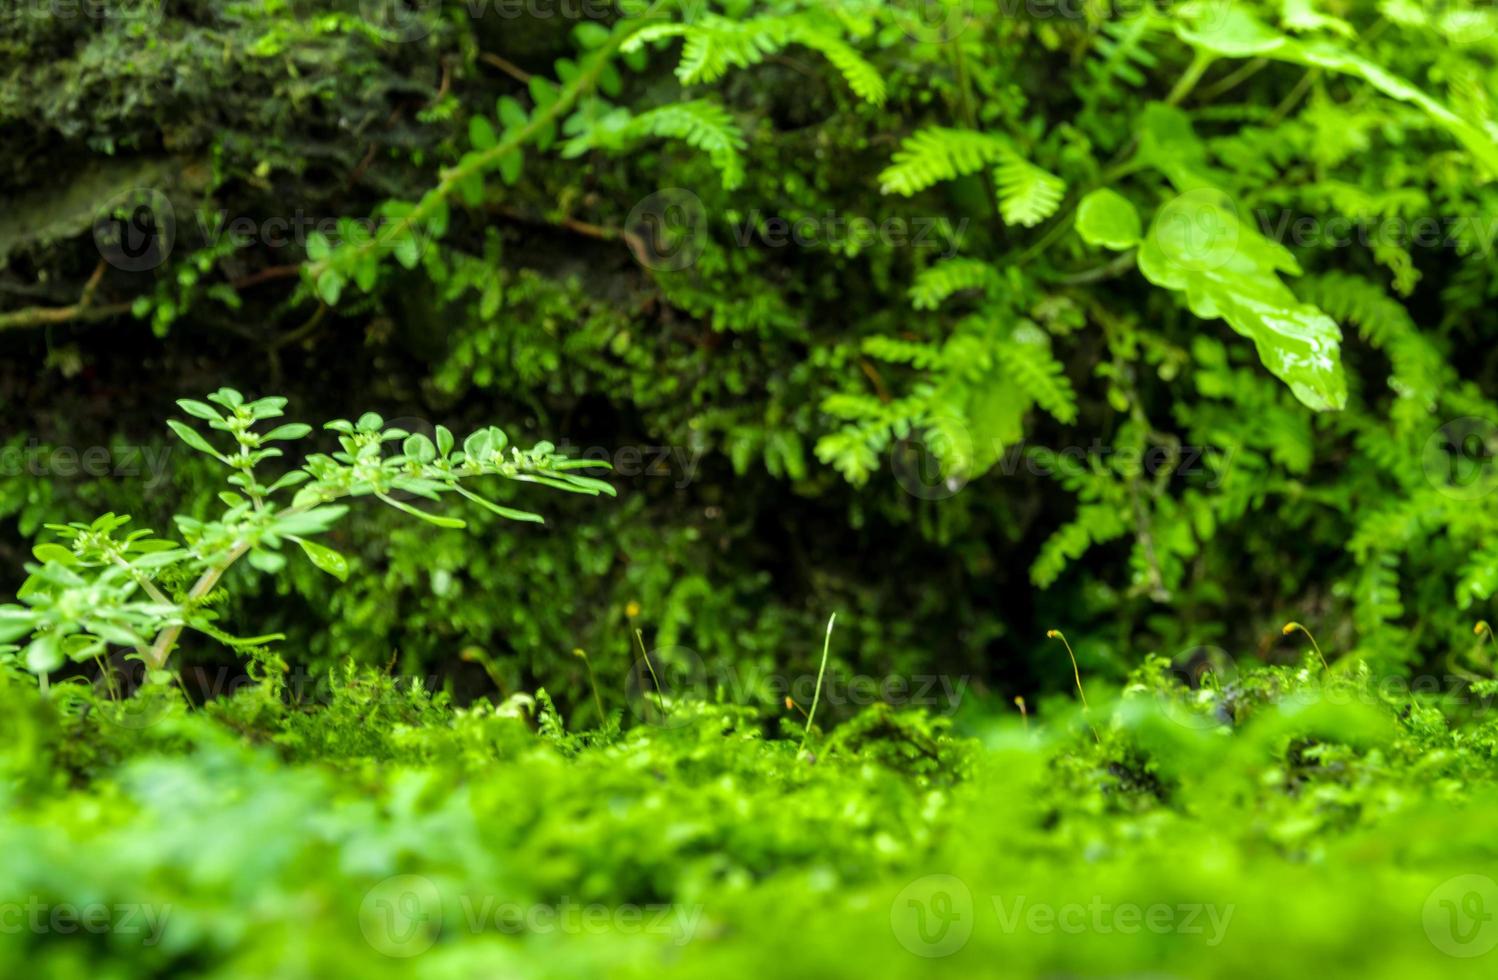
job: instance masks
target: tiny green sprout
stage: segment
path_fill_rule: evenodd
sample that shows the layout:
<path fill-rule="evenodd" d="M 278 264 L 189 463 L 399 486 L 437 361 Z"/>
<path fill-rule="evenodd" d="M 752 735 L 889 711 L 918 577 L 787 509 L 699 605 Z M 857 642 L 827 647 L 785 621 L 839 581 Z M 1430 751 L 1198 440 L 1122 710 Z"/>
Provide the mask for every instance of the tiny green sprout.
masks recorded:
<path fill-rule="evenodd" d="M 664 703 L 663 694 L 659 680 L 656 674 L 643 640 L 643 636 L 641 630 L 637 628 L 634 632 L 638 647 L 656 688 L 658 707 L 663 717 L 668 714 Z"/>
<path fill-rule="evenodd" d="M 1017 707 L 1022 717 L 1022 722 L 1027 735 L 1029 731 L 1028 714 L 1025 699 L 1021 696 L 1015 696 L 1012 701 Z"/>
<path fill-rule="evenodd" d="M 1323 670 L 1329 670 L 1329 665 L 1314 637 L 1306 627 L 1299 623 L 1293 621 L 1285 624 L 1282 628 L 1282 634 L 1288 636 L 1298 631 L 1306 635 L 1312 644 L 1314 650 L 1323 665 Z"/>
<path fill-rule="evenodd" d="M 1052 629 L 1046 633 L 1048 638 L 1061 640 L 1067 651 L 1073 668 L 1075 683 L 1082 706 L 1084 715 L 1089 715 L 1090 711 L 1080 678 L 1079 668 L 1073 651 L 1066 637 L 1060 630 Z M 1089 726 L 1093 732 L 1095 738 L 1100 744 L 1101 740 L 1096 729 L 1089 720 Z"/>
<path fill-rule="evenodd" d="M 1084 710 L 1088 708 L 1087 700 L 1082 686 L 1077 662 L 1073 651 L 1067 639 L 1060 630 L 1052 629 L 1047 631 L 1047 637 L 1053 639 L 1060 639 L 1067 651 L 1074 671 L 1075 684 Z"/>
<path fill-rule="evenodd" d="M 596 709 L 598 713 L 600 726 L 604 725 L 607 719 L 601 699 L 595 675 L 589 658 L 586 652 L 580 648 L 574 648 L 573 655 L 580 658 L 585 663 Z"/>
<path fill-rule="evenodd" d="M 1480 637 L 1486 636 L 1489 641 L 1498 644 L 1498 639 L 1495 639 L 1491 626 L 1484 620 L 1479 620 L 1474 626 L 1473 633 Z M 1479 648 L 1483 642 L 1479 639 Z"/>
<path fill-rule="evenodd" d="M 798 752 L 804 753 L 818 704 L 828 658 L 831 637 L 836 618 L 835 611 L 829 618 L 824 639 L 824 647 L 813 699 L 810 710 L 806 715 L 807 719 L 801 743 Z"/>

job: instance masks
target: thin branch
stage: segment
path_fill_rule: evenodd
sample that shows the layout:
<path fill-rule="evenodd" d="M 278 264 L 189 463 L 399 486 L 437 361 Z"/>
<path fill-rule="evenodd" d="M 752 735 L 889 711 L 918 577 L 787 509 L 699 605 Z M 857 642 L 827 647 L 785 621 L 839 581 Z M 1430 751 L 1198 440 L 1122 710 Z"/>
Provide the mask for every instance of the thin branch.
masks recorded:
<path fill-rule="evenodd" d="M 528 84 L 532 76 L 512 62 L 498 55 L 487 52 L 480 52 L 478 56 L 481 61 L 498 69 L 523 84 Z"/>

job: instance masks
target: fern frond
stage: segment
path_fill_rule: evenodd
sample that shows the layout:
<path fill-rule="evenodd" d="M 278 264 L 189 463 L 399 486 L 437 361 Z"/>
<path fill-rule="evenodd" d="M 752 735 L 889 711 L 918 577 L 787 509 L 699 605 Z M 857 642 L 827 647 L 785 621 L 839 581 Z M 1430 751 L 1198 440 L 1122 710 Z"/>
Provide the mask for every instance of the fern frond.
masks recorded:
<path fill-rule="evenodd" d="M 1132 87 L 1141 87 L 1147 80 L 1146 72 L 1158 66 L 1158 59 L 1146 46 L 1164 35 L 1164 25 L 1161 18 L 1148 11 L 1138 15 L 1105 23 L 1093 44 L 1093 50 L 1101 57 L 1085 64 L 1092 81 L 1090 91 L 1102 93 L 1116 79 Z"/>
<path fill-rule="evenodd" d="M 840 38 L 826 30 L 804 23 L 797 23 L 792 32 L 793 38 L 804 46 L 820 52 L 843 76 L 854 93 L 866 101 L 876 105 L 882 105 L 886 97 L 885 84 L 877 69 Z"/>
<path fill-rule="evenodd" d="M 1026 321 L 1017 326 L 1011 336 L 998 345 L 996 352 L 999 361 L 1009 375 L 1035 402 L 1060 421 L 1068 425 L 1076 420 L 1077 412 L 1076 395 L 1062 367 L 1050 353 L 1048 337 L 1035 325 Z"/>
<path fill-rule="evenodd" d="M 957 258 L 942 261 L 921 271 L 908 292 L 914 308 L 920 310 L 932 310 L 957 292 L 973 289 L 988 289 L 999 284 L 999 274 L 989 262 L 976 259 Z"/>
<path fill-rule="evenodd" d="M 1005 223 L 1032 227 L 1054 214 L 1060 205 L 1066 184 L 1062 179 L 1032 164 L 1015 152 L 1006 152 L 1000 165 L 995 172 L 995 182 L 999 197 L 1001 214 Z"/>
<path fill-rule="evenodd" d="M 856 94 L 870 103 L 883 104 L 887 92 L 879 71 L 838 35 L 835 23 L 809 13 L 789 16 L 769 16 L 742 20 L 709 14 L 691 23 L 649 25 L 635 32 L 621 47 L 626 54 L 648 43 L 680 37 L 684 39 L 682 54 L 674 74 L 684 84 L 712 83 L 734 68 L 746 68 L 758 64 L 793 43 L 819 51 L 842 75 Z"/>
<path fill-rule="evenodd" d="M 863 341 L 862 348 L 865 353 L 884 361 L 895 363 L 907 364 L 922 370 L 938 368 L 943 363 L 943 352 L 933 345 L 885 336 L 872 336 Z"/>
<path fill-rule="evenodd" d="M 881 192 L 910 196 L 935 184 L 981 171 L 1014 152 L 1012 144 L 1004 137 L 967 130 L 938 127 L 927 127 L 907 137 L 894 155 L 891 165 L 880 174 Z"/>
<path fill-rule="evenodd" d="M 1305 277 L 1297 283 L 1297 293 L 1338 321 L 1356 326 L 1362 339 L 1387 354 L 1392 369 L 1390 384 L 1399 395 L 1414 401 L 1421 414 L 1434 406 L 1447 384 L 1449 369 L 1440 351 L 1419 330 L 1405 307 L 1391 297 L 1377 283 L 1353 274 L 1333 272 L 1322 275 Z"/>
<path fill-rule="evenodd" d="M 707 99 L 661 106 L 635 116 L 626 127 L 625 138 L 631 140 L 653 136 L 679 140 L 706 153 L 715 168 L 720 171 L 724 188 L 730 191 L 743 183 L 744 165 L 740 152 L 746 145 L 742 132 L 733 118 L 725 108 Z"/>
<path fill-rule="evenodd" d="M 1079 558 L 1092 546 L 1121 537 L 1127 530 L 1118 508 L 1109 504 L 1085 504 L 1079 507 L 1076 518 L 1053 533 L 1044 543 L 1030 570 L 1030 577 L 1033 584 L 1043 589 L 1053 584 L 1069 564 Z"/>

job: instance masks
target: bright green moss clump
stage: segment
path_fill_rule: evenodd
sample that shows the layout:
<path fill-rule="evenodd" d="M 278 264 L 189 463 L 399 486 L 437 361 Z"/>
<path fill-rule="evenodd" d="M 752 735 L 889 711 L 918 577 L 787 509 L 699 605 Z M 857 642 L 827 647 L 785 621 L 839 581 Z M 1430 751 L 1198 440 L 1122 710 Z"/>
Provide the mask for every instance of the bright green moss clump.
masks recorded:
<path fill-rule="evenodd" d="M 318 707 L 286 708 L 275 677 L 197 712 L 166 691 L 129 712 L 65 684 L 44 701 L 26 678 L 10 677 L 0 689 L 11 731 L 0 755 L 5 811 L 0 830 L 10 880 L 0 964 L 54 976 L 137 976 L 170 969 L 211 976 L 726 976 L 925 976 L 935 965 L 972 976 L 1130 975 L 1299 977 L 1311 961 L 1328 977 L 1482 977 L 1498 934 L 1481 914 L 1492 898 L 1498 787 L 1491 780 L 1498 722 L 1448 699 L 1396 696 L 1351 663 L 1260 672 L 1189 692 L 1154 660 L 1122 691 L 1093 690 L 1088 724 L 1059 700 L 1025 726 L 972 710 L 957 722 L 877 707 L 810 741 L 808 756 L 797 757 L 798 728 L 732 705 L 665 698 L 667 725 L 568 733 L 545 695 L 463 708 L 378 675 L 350 671 L 334 679 Z M 85 941 L 67 930 L 75 912 L 109 924 Z"/>

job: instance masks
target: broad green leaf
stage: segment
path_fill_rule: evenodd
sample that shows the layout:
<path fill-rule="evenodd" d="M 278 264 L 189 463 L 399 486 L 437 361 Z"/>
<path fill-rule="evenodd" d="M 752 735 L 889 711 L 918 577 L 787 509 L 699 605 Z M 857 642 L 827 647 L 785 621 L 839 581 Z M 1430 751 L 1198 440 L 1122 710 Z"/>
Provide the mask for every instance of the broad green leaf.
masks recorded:
<path fill-rule="evenodd" d="M 1243 5 L 1215 0 L 1196 0 L 1181 7 L 1176 32 L 1184 40 L 1202 50 L 1229 57 L 1262 57 L 1361 78 L 1388 97 L 1416 106 L 1465 145 L 1490 176 L 1498 173 L 1498 136 L 1465 119 L 1410 82 L 1332 42 L 1294 39 L 1268 26 Z"/>
<path fill-rule="evenodd" d="M 1193 243 L 1181 231 L 1162 228 L 1158 216 L 1139 252 L 1139 268 L 1150 282 L 1184 293 L 1191 312 L 1204 319 L 1224 319 L 1235 331 L 1253 341 L 1262 362 L 1270 372 L 1284 381 L 1304 404 L 1315 410 L 1341 410 L 1347 398 L 1346 380 L 1340 362 L 1341 331 L 1335 322 L 1314 306 L 1300 303 L 1275 273 L 1275 267 L 1258 262 L 1252 247 L 1234 248 L 1228 241 L 1252 242 L 1248 229 L 1236 228 L 1234 233 Z"/>
<path fill-rule="evenodd" d="M 409 458 L 419 463 L 429 463 L 437 458 L 437 448 L 427 436 L 419 433 L 408 436 L 404 441 L 402 447 L 403 454 Z"/>
<path fill-rule="evenodd" d="M 37 560 L 44 562 L 59 562 L 65 565 L 71 565 L 76 563 L 77 557 L 69 548 L 55 543 L 46 543 L 34 546 L 32 551 Z"/>
<path fill-rule="evenodd" d="M 1115 250 L 1123 250 L 1137 245 L 1143 236 L 1140 218 L 1133 204 L 1117 192 L 1106 188 L 1091 192 L 1083 198 L 1078 207 L 1076 225 L 1077 232 L 1087 243 Z"/>
<path fill-rule="evenodd" d="M 54 630 L 36 637 L 24 650 L 24 661 L 28 670 L 35 674 L 48 674 L 58 669 L 64 662 L 64 655 L 62 651 L 61 637 Z"/>

